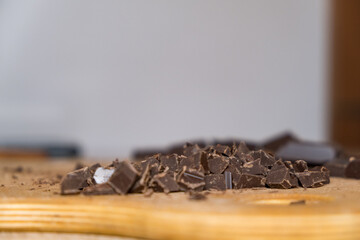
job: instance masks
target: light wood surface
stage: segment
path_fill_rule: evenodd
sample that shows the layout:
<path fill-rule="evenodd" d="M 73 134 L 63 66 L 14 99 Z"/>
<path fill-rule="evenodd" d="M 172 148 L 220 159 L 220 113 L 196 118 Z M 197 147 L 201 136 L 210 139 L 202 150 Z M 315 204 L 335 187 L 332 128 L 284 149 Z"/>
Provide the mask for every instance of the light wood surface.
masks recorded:
<path fill-rule="evenodd" d="M 190 201 L 186 193 L 177 193 L 169 194 L 157 193 L 148 198 L 140 194 L 133 194 L 125 196 L 85 196 L 81 195 L 71 196 L 60 196 L 57 174 L 64 174 L 69 171 L 75 166 L 75 162 L 63 161 L 43 162 L 1 162 L 0 177 L 0 183 L 6 186 L 0 186 L 0 231 L 30 232 L 83 233 L 154 239 L 306 239 L 360 239 L 360 181 L 348 179 L 332 178 L 330 184 L 316 189 L 299 189 L 281 190 L 263 188 L 259 189 L 235 190 L 223 192 L 211 192 L 205 201 Z M 24 169 L 22 173 L 13 172 L 20 164 Z M 301 200 L 306 200 L 306 205 L 289 203 Z"/>

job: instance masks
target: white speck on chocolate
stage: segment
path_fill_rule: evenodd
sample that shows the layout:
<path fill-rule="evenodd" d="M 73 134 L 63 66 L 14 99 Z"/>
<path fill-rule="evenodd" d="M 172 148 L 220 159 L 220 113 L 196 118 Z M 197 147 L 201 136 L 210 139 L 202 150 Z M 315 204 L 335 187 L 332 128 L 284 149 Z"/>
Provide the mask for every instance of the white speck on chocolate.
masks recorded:
<path fill-rule="evenodd" d="M 102 167 L 98 167 L 95 172 L 93 177 L 95 181 L 97 184 L 101 184 L 107 182 L 112 175 L 114 173 L 115 169 L 106 169 Z"/>

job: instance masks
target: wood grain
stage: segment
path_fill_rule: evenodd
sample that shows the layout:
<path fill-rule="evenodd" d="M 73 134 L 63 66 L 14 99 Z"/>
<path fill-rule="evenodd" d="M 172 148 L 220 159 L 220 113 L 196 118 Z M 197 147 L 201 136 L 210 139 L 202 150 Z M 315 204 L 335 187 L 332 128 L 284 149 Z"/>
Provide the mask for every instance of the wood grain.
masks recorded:
<path fill-rule="evenodd" d="M 261 188 L 256 190 L 237 190 L 222 192 L 211 192 L 206 201 L 190 201 L 185 193 L 164 194 L 158 193 L 147 198 L 140 194 L 133 194 L 125 196 L 59 196 L 59 184 L 53 182 L 57 174 L 63 174 L 72 169 L 75 163 L 67 161 L 34 163 L 24 162 L 2 162 L 1 181 L 5 186 L 0 188 L 0 231 L 27 231 L 99 234 L 152 239 L 294 239 L 360 239 L 360 206 L 358 202 L 360 195 L 360 182 L 356 180 L 332 178 L 330 184 L 321 188 L 305 190 L 301 188 L 288 190 L 278 190 Z M 18 164 L 24 167 L 23 173 L 16 173 L 12 172 Z M 306 205 L 289 205 L 300 200 L 306 200 Z M 28 173 L 27 168 L 33 169 Z"/>

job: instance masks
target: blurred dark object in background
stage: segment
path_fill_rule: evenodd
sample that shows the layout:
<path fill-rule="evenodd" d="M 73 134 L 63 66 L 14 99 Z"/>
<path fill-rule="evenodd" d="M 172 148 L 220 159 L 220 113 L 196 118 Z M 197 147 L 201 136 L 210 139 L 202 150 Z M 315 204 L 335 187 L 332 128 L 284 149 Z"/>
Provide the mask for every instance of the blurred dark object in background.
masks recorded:
<path fill-rule="evenodd" d="M 348 150 L 353 150 L 355 151 L 360 149 L 360 1 L 356 0 L 346 0 L 348 1 L 335 0 L 333 3 L 333 26 L 332 33 L 333 39 L 332 62 L 332 77 L 331 102 L 332 106 L 331 111 L 331 140 L 341 145 Z"/>
<path fill-rule="evenodd" d="M 71 143 L 41 142 L 36 143 L 18 142 L 10 142 L 6 143 L 0 143 L 0 159 L 30 159 L 53 158 L 73 158 L 78 157 L 82 154 L 80 148 L 77 144 Z"/>

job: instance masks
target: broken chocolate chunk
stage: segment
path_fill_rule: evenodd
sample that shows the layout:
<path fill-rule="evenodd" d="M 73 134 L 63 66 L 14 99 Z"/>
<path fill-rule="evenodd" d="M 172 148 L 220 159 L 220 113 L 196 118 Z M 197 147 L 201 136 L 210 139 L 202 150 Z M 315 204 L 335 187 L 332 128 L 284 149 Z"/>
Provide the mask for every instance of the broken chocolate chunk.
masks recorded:
<path fill-rule="evenodd" d="M 83 192 L 86 195 L 107 195 L 114 194 L 116 193 L 112 187 L 109 184 L 105 183 L 101 183 L 103 184 L 98 184 L 90 186 L 85 188 Z"/>
<path fill-rule="evenodd" d="M 304 171 L 306 172 L 301 172 L 295 173 L 295 174 L 299 180 L 300 183 L 302 187 L 307 188 L 313 188 L 320 187 L 329 182 L 330 181 L 326 174 L 322 173 L 324 172 L 316 171 Z"/>
<path fill-rule="evenodd" d="M 258 159 L 250 162 L 244 163 L 241 169 L 242 174 L 243 173 L 246 173 L 254 175 L 266 175 L 267 171 L 267 168 L 262 165 L 261 164 L 261 159 Z"/>
<path fill-rule="evenodd" d="M 226 168 L 229 164 L 229 159 L 226 157 L 225 156 L 211 155 L 208 159 L 208 164 L 210 172 L 215 174 L 219 174 L 223 173 Z"/>
<path fill-rule="evenodd" d="M 139 174 L 129 161 L 122 161 L 116 169 L 114 173 L 112 175 L 108 182 L 113 189 L 119 194 L 126 194 L 131 188 L 136 181 L 140 174 Z"/>
<path fill-rule="evenodd" d="M 217 154 L 227 156 L 227 157 L 231 156 L 232 152 L 230 147 L 229 146 L 217 144 L 218 145 L 214 146 L 214 149 Z"/>
<path fill-rule="evenodd" d="M 198 171 L 203 169 L 202 166 L 201 161 L 202 153 L 197 153 L 188 157 L 184 156 L 180 156 L 179 161 L 179 168 L 182 169 L 185 167 L 198 170 Z"/>
<path fill-rule="evenodd" d="M 243 174 L 242 174 L 238 182 L 237 184 L 236 182 L 235 188 L 239 188 L 237 189 L 244 188 L 263 187 L 265 187 L 266 178 L 260 175 L 254 175 L 245 173 Z"/>
<path fill-rule="evenodd" d="M 205 185 L 204 175 L 203 173 L 198 171 L 195 169 L 189 169 L 186 167 L 184 167 L 177 177 L 177 181 L 180 187 L 186 190 L 190 189 L 193 190 L 199 191 L 203 190 L 203 189 Z"/>
<path fill-rule="evenodd" d="M 308 171 L 308 167 L 306 162 L 303 160 L 297 160 L 292 164 L 295 171 L 296 172 L 303 172 Z"/>
<path fill-rule="evenodd" d="M 74 194 L 78 193 L 84 188 L 88 186 L 91 181 L 92 175 L 89 168 L 85 166 L 85 168 L 80 169 L 69 173 L 64 177 L 61 183 L 61 194 L 65 195 L 66 194 Z"/>
<path fill-rule="evenodd" d="M 226 190 L 225 178 L 223 174 L 211 174 L 205 176 L 205 189 L 208 190 L 217 190 L 222 191 Z"/>
<path fill-rule="evenodd" d="M 140 179 L 135 182 L 135 183 L 130 190 L 130 192 L 134 193 L 138 193 L 145 192 L 147 189 L 148 183 L 151 177 L 150 172 L 150 165 L 148 164 L 142 173 Z"/>
<path fill-rule="evenodd" d="M 283 166 L 277 165 L 278 166 L 272 168 L 268 174 L 266 179 L 266 183 L 269 187 L 274 188 L 286 189 L 291 188 L 292 184 L 291 183 L 291 179 L 290 175 L 289 170 L 284 164 Z"/>
<path fill-rule="evenodd" d="M 358 159 L 352 158 L 354 159 L 350 159 L 350 161 L 345 170 L 345 175 L 347 178 L 351 178 L 360 179 L 360 159 Z"/>
<path fill-rule="evenodd" d="M 272 165 L 276 162 L 275 157 L 266 152 L 262 150 L 257 151 L 260 152 L 261 165 L 266 166 L 264 167 L 269 167 L 274 166 Z"/>
<path fill-rule="evenodd" d="M 162 172 L 164 173 L 160 173 L 155 176 L 154 176 L 153 180 L 162 190 L 162 191 L 166 193 L 179 191 L 180 189 L 177 183 L 174 178 L 174 174 L 170 172 Z"/>
<path fill-rule="evenodd" d="M 164 155 L 160 156 L 160 160 L 161 168 L 164 169 L 167 167 L 172 171 L 177 171 L 178 169 L 178 155 L 176 154 L 173 154 L 169 155 Z"/>

